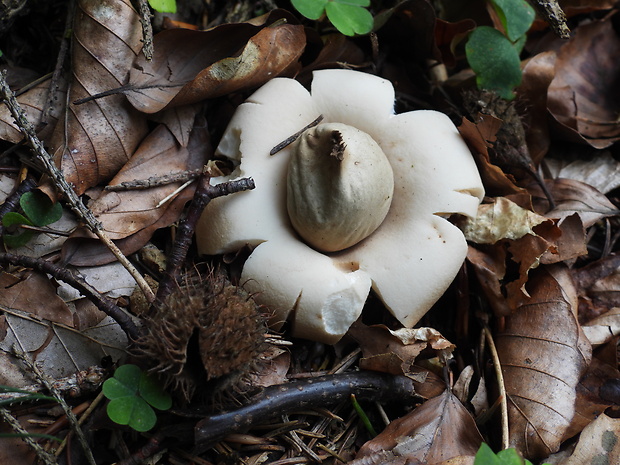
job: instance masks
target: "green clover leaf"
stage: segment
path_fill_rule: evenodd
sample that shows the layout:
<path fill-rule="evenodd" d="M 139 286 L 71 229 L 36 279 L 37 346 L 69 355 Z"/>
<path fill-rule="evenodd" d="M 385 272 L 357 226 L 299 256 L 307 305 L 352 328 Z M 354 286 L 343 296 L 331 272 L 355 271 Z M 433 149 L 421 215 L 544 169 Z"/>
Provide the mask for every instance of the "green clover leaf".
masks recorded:
<path fill-rule="evenodd" d="M 176 0 L 148 0 L 148 2 L 153 9 L 158 12 L 163 13 L 176 13 L 177 9 Z"/>
<path fill-rule="evenodd" d="M 170 408 L 172 404 L 172 399 L 162 388 L 158 381 L 141 370 L 136 365 L 126 364 L 116 369 L 113 377 L 105 381 L 103 385 L 103 393 L 110 401 L 107 407 L 107 412 L 110 419 L 116 423 L 129 426 L 137 431 L 142 432 L 150 430 L 155 426 L 157 418 L 152 406 L 162 411 Z"/>
<path fill-rule="evenodd" d="M 510 100 L 514 98 L 513 89 L 520 84 L 522 77 L 519 54 L 512 42 L 505 37 L 500 31 L 488 26 L 482 26 L 475 29 L 470 35 L 465 48 L 467 59 L 472 69 L 476 74 L 477 83 L 479 88 L 494 90 L 503 98 Z"/>
<path fill-rule="evenodd" d="M 371 13 L 365 8 L 370 6 L 370 0 L 291 0 L 292 4 L 297 11 L 308 19 L 317 20 L 325 13 L 330 22 L 343 34 L 350 36 L 366 34 L 372 30 L 374 23 Z"/>

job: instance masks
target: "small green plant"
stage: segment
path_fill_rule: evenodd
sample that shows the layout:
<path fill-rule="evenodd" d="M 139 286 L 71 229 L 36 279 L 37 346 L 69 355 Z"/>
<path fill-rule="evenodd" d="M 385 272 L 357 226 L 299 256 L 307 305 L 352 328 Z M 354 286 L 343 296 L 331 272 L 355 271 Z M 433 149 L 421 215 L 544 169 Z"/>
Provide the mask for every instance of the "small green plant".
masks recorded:
<path fill-rule="evenodd" d="M 490 0 L 501 23 L 504 33 L 488 26 L 477 27 L 469 36 L 465 49 L 468 62 L 476 76 L 478 87 L 482 89 L 494 90 L 502 97 L 509 100 L 514 97 L 513 89 L 520 84 L 522 75 L 520 67 L 520 53 L 525 43 L 526 35 L 534 19 L 535 13 L 532 7 L 524 0 Z"/>
<path fill-rule="evenodd" d="M 291 3 L 298 12 L 305 17 L 312 20 L 317 20 L 325 14 L 332 24 L 343 34 L 349 36 L 367 34 L 372 30 L 374 22 L 371 13 L 365 8 L 371 5 L 369 0 L 292 0 Z"/>
<path fill-rule="evenodd" d="M 162 13 L 176 13 L 177 7 L 176 0 L 148 0 L 149 5 L 156 11 Z"/>
<path fill-rule="evenodd" d="M 5 214 L 2 219 L 3 228 L 16 228 L 15 232 L 6 233 L 2 236 L 7 247 L 14 248 L 25 245 L 37 232 L 19 227 L 24 225 L 31 226 L 44 227 L 59 220 L 62 215 L 62 207 L 58 202 L 54 203 L 44 194 L 39 192 L 26 192 L 20 199 L 20 204 L 23 214 L 15 212 L 10 212 Z"/>
<path fill-rule="evenodd" d="M 503 450 L 495 454 L 486 443 L 482 443 L 475 457 L 474 465 L 532 465 L 531 461 L 521 458 L 515 449 L 509 449 Z M 542 464 L 546 465 L 550 464 Z"/>
<path fill-rule="evenodd" d="M 127 425 L 139 432 L 147 431 L 153 428 L 157 419 L 153 407 L 159 410 L 168 410 L 172 405 L 172 400 L 169 394 L 164 391 L 159 381 L 141 370 L 138 366 L 130 364 L 120 366 L 116 369 L 113 377 L 106 380 L 103 385 L 103 393 L 110 401 L 107 407 L 107 412 L 110 419 L 118 424 Z"/>

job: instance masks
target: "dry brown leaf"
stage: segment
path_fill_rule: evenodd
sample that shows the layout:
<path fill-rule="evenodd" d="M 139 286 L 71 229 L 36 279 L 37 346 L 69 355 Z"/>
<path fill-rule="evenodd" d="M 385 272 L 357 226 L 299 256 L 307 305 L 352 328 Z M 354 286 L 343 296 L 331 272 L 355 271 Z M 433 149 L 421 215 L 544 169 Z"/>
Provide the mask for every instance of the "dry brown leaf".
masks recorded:
<path fill-rule="evenodd" d="M 606 194 L 620 186 L 620 162 L 616 161 L 611 155 L 609 151 L 604 151 L 592 158 L 573 160 L 549 158 L 545 160 L 545 166 L 550 173 L 552 178 L 562 178 L 571 179 L 585 183 L 593 187 L 602 193 Z"/>
<path fill-rule="evenodd" d="M 584 227 L 588 228 L 603 218 L 616 215 L 620 212 L 615 205 L 608 200 L 606 196 L 591 186 L 575 180 L 558 178 L 553 180 L 544 180 L 557 205 L 553 210 L 549 210 L 548 200 L 538 185 L 534 184 L 527 187 L 533 198 L 534 208 L 536 212 L 549 218 L 564 218 L 576 213 L 581 217 Z"/>
<path fill-rule="evenodd" d="M 419 463 L 428 465 L 445 464 L 449 460 L 459 458 L 464 463 L 473 464 L 474 456 L 483 440 L 471 415 L 450 391 L 446 390 L 442 395 L 429 400 L 402 418 L 392 421 L 380 435 L 364 444 L 350 465 L 397 464 L 395 463 L 412 464 Z"/>
<path fill-rule="evenodd" d="M 618 99 L 617 80 L 620 64 L 617 58 L 617 52 L 620 48 L 620 37 L 616 31 L 611 17 L 606 19 L 580 25 L 575 34 L 559 51 L 555 68 L 555 76 L 548 89 L 548 107 L 551 113 L 571 140 L 585 142 L 597 148 L 606 148 L 620 139 L 620 123 L 617 118 L 620 111 L 620 103 Z"/>
<path fill-rule="evenodd" d="M 467 240 L 479 244 L 493 244 L 503 239 L 517 240 L 527 234 L 536 235 L 532 228 L 549 219 L 521 207 L 505 197 L 493 198 L 491 203 L 483 204 L 479 206 L 476 218 L 472 219 L 467 219 L 459 225 Z"/>
<path fill-rule="evenodd" d="M 61 254 L 63 263 L 78 266 L 96 266 L 108 264 L 117 260 L 108 247 L 103 244 L 85 229 L 79 228 L 64 242 Z M 118 240 L 114 242 L 125 255 L 129 255 L 138 251 L 149 241 L 156 230 L 170 225 L 178 220 L 187 202 L 191 201 L 195 189 L 192 185 L 185 189 L 168 204 L 166 208 L 154 223 L 123 239 Z"/>
<path fill-rule="evenodd" d="M 548 151 L 550 143 L 547 103 L 547 90 L 555 74 L 556 52 L 548 51 L 536 55 L 527 61 L 523 67 L 522 82 L 517 91 L 520 98 L 527 102 L 528 109 L 523 121 L 527 125 L 526 138 L 531 158 L 537 167 Z"/>
<path fill-rule="evenodd" d="M 124 91 L 133 106 L 144 113 L 154 113 L 168 107 L 197 103 L 205 99 L 224 95 L 231 92 L 259 86 L 271 78 L 296 71 L 299 66 L 297 62 L 305 46 L 304 26 L 288 23 L 295 21 L 293 16 L 281 10 L 276 10 L 263 18 L 260 26 L 247 23 L 223 25 L 207 31 L 195 31 L 183 29 L 174 29 L 161 32 L 154 39 L 155 56 L 149 61 L 141 54 L 131 70 L 129 86 Z"/>
<path fill-rule="evenodd" d="M 437 331 L 431 328 L 417 328 L 411 329 L 403 328 L 396 330 L 392 330 L 382 325 L 367 326 L 358 321 L 352 325 L 348 334 L 357 341 L 365 359 L 359 364 L 363 368 L 395 374 L 409 375 L 416 358 L 423 350 L 429 348 L 437 351 L 438 357 L 446 360 L 450 358 L 455 346 L 446 339 Z M 365 364 L 372 363 L 372 369 Z"/>
<path fill-rule="evenodd" d="M 593 346 L 598 346 L 608 342 L 613 338 L 620 334 L 620 307 L 614 307 L 607 312 L 583 325 L 584 332 Z"/>
<path fill-rule="evenodd" d="M 131 159 L 111 181 L 109 185 L 116 185 L 126 182 L 161 176 L 174 172 L 198 169 L 204 165 L 209 151 L 208 134 L 206 134 L 206 125 L 201 124 L 192 133 L 191 139 L 187 147 L 180 146 L 174 136 L 166 126 L 160 125 L 148 135 Z M 101 223 L 111 239 L 118 240 L 134 234 L 158 221 L 169 207 L 170 202 L 160 203 L 174 193 L 184 183 L 179 182 L 142 190 L 116 191 L 106 191 L 89 206 Z"/>
<path fill-rule="evenodd" d="M 591 349 L 576 319 L 576 309 L 572 308 L 569 299 L 573 291 L 564 291 L 547 267 L 537 271 L 530 281 L 528 288 L 531 298 L 523 300 L 516 312 L 505 319 L 505 330 L 497 336 L 496 344 L 502 367 L 508 399 L 508 408 L 510 435 L 510 444 L 529 458 L 541 458 L 557 451 L 575 413 L 576 385 L 590 363 Z M 566 270 L 559 268 L 553 271 L 554 275 L 568 274 Z"/>
<path fill-rule="evenodd" d="M 526 289 L 529 273 L 541 264 L 550 264 L 572 260 L 587 253 L 585 242 L 586 237 L 580 219 L 575 215 L 561 221 L 557 225 L 548 220 L 532 228 L 533 234 L 527 234 L 516 240 L 503 239 L 491 246 L 480 245 L 470 246 L 468 252 L 468 260 L 474 268 L 477 278 L 490 305 L 497 316 L 510 315 L 529 295 Z"/>
<path fill-rule="evenodd" d="M 568 430 L 565 432 L 564 439 L 569 439 L 582 431 L 587 425 L 604 412 L 609 406 L 618 405 L 618 399 L 610 399 L 608 394 L 609 388 L 617 385 L 620 380 L 620 370 L 602 362 L 595 357 L 592 361 L 586 373 L 581 379 L 577 386 L 577 398 L 575 404 L 575 415 Z"/>
<path fill-rule="evenodd" d="M 473 154 L 485 187 L 487 195 L 494 196 L 501 196 L 505 195 L 523 193 L 525 190 L 517 186 L 514 179 L 510 176 L 505 174 L 500 167 L 491 163 L 489 153 L 489 148 L 493 148 L 493 144 L 496 140 L 496 135 L 502 124 L 501 120 L 490 115 L 483 114 L 479 114 L 477 123 L 472 122 L 466 118 L 463 118 L 462 123 L 458 128 L 461 135 L 465 140 Z"/>
<path fill-rule="evenodd" d="M 58 120 L 61 116 L 65 104 L 67 81 L 64 79 L 60 79 L 56 102 L 49 110 L 46 126 L 41 126 L 43 111 L 46 107 L 49 93 L 50 79 L 47 79 L 17 97 L 18 102 L 24 111 L 26 117 L 30 123 L 34 126 L 38 136 L 42 140 L 46 140 L 51 134 L 55 127 Z M 0 107 L 0 139 L 13 143 L 18 143 L 23 139 L 23 135 L 16 125 L 12 116 L 5 104 Z"/>
<path fill-rule="evenodd" d="M 573 454 L 566 460 L 562 461 L 560 465 L 609 464 L 616 464 L 620 463 L 620 419 L 615 418 L 611 418 L 604 414 L 602 414 L 583 430 Z"/>
<path fill-rule="evenodd" d="M 573 271 L 574 279 L 579 288 L 580 302 L 580 318 L 582 322 L 588 322 L 615 307 L 620 307 L 620 255 L 616 254 L 612 254 Z"/>
<path fill-rule="evenodd" d="M 50 145 L 56 163 L 62 170 L 68 182 L 73 183 L 76 193 L 81 194 L 87 189 L 113 177 L 129 159 L 147 131 L 146 119 L 132 108 L 123 95 L 114 95 L 77 105 L 73 102 L 126 84 L 130 67 L 142 47 L 142 34 L 138 15 L 128 0 L 79 0 L 73 29 L 72 56 L 72 78 L 69 85 L 68 98 L 69 103 L 53 134 Z"/>
<path fill-rule="evenodd" d="M 19 310 L 56 323 L 60 323 L 70 327 L 73 326 L 73 317 L 71 312 L 63 300 L 57 295 L 56 290 L 51 282 L 46 276 L 36 273 L 31 273 L 22 278 L 3 272 L 0 276 L 0 304 L 13 309 Z"/>

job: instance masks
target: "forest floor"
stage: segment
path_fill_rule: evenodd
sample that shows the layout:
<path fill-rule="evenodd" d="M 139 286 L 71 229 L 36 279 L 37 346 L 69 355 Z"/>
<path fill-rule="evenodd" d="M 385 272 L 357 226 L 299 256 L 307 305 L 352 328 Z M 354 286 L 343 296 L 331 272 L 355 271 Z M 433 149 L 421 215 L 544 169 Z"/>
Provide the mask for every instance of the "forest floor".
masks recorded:
<path fill-rule="evenodd" d="M 1 97 L 0 122 L 0 388 L 0 464 L 49 464 L 449 464 L 550 463 L 562 465 L 620 463 L 620 377 L 617 348 L 620 331 L 620 100 L 620 17 L 614 1 L 561 0 L 567 22 L 539 16 L 522 0 L 455 2 L 422 0 L 382 1 L 177 0 L 176 12 L 139 16 L 148 5 L 128 0 L 16 0 L 0 4 Z M 393 198 L 370 235 L 325 251 L 305 235 L 286 199 L 317 197 L 320 212 L 332 215 L 328 236 L 338 242 L 350 232 L 342 223 L 366 224 L 375 213 L 374 203 L 351 220 L 346 188 L 324 181 L 291 180 L 289 160 L 301 159 L 324 123 L 343 123 L 364 131 L 381 147 L 394 178 Z M 328 132 L 329 162 L 344 166 L 356 146 L 341 125 Z M 347 180 L 368 203 L 393 182 L 356 173 Z"/>

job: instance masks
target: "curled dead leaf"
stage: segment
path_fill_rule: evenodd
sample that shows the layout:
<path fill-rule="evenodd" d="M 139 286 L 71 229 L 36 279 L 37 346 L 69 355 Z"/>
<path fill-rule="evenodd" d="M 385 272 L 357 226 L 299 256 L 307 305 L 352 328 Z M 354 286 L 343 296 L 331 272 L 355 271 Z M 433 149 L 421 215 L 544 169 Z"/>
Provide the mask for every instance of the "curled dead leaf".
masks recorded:
<path fill-rule="evenodd" d="M 620 64 L 617 59 L 617 51 L 620 47 L 620 37 L 615 28 L 613 18 L 608 17 L 602 20 L 580 25 L 575 34 L 559 51 L 555 68 L 555 76 L 548 89 L 548 106 L 549 110 L 570 140 L 585 142 L 597 148 L 606 148 L 620 139 L 620 122 L 617 117 L 620 112 L 620 104 L 618 99 L 617 80 Z"/>
<path fill-rule="evenodd" d="M 550 210 L 548 201 L 541 189 L 536 183 L 527 187 L 531 194 L 535 211 L 549 218 L 563 218 L 578 213 L 585 227 L 588 228 L 601 219 L 610 216 L 617 215 L 619 210 L 607 197 L 590 185 L 571 179 L 558 178 L 551 180 L 544 180 L 555 201 L 556 205 L 554 209 Z"/>
<path fill-rule="evenodd" d="M 122 89 L 133 106 L 144 113 L 155 113 L 165 108 L 195 103 L 236 91 L 259 86 L 271 78 L 296 71 L 299 66 L 297 62 L 305 47 L 305 35 L 303 26 L 290 23 L 295 21 L 293 16 L 281 10 L 277 10 L 265 16 L 255 24 L 246 23 L 226 24 L 207 31 L 195 31 L 183 29 L 166 30 L 156 35 L 154 39 L 155 56 L 149 62 L 142 54 L 135 62 L 130 75 L 129 85 Z"/>
<path fill-rule="evenodd" d="M 490 203 L 479 205 L 477 217 L 473 219 L 467 218 L 460 226 L 467 240 L 480 244 L 493 244 L 503 239 L 518 239 L 528 234 L 537 235 L 532 229 L 548 219 L 531 211 L 524 209 L 505 197 L 497 197 Z"/>
<path fill-rule="evenodd" d="M 620 419 L 615 418 L 611 418 L 604 414 L 602 414 L 582 431 L 579 441 L 572 455 L 566 460 L 560 463 L 563 465 L 575 465 L 605 463 L 607 464 L 620 463 Z"/>
<path fill-rule="evenodd" d="M 493 148 L 493 144 L 496 140 L 496 135 L 502 124 L 501 120 L 493 116 L 479 113 L 476 123 L 463 117 L 462 123 L 458 128 L 459 132 L 466 142 L 473 154 L 482 179 L 484 184 L 487 195 L 496 196 L 523 193 L 525 190 L 516 185 L 514 178 L 504 173 L 501 168 L 490 161 L 489 149 Z"/>

